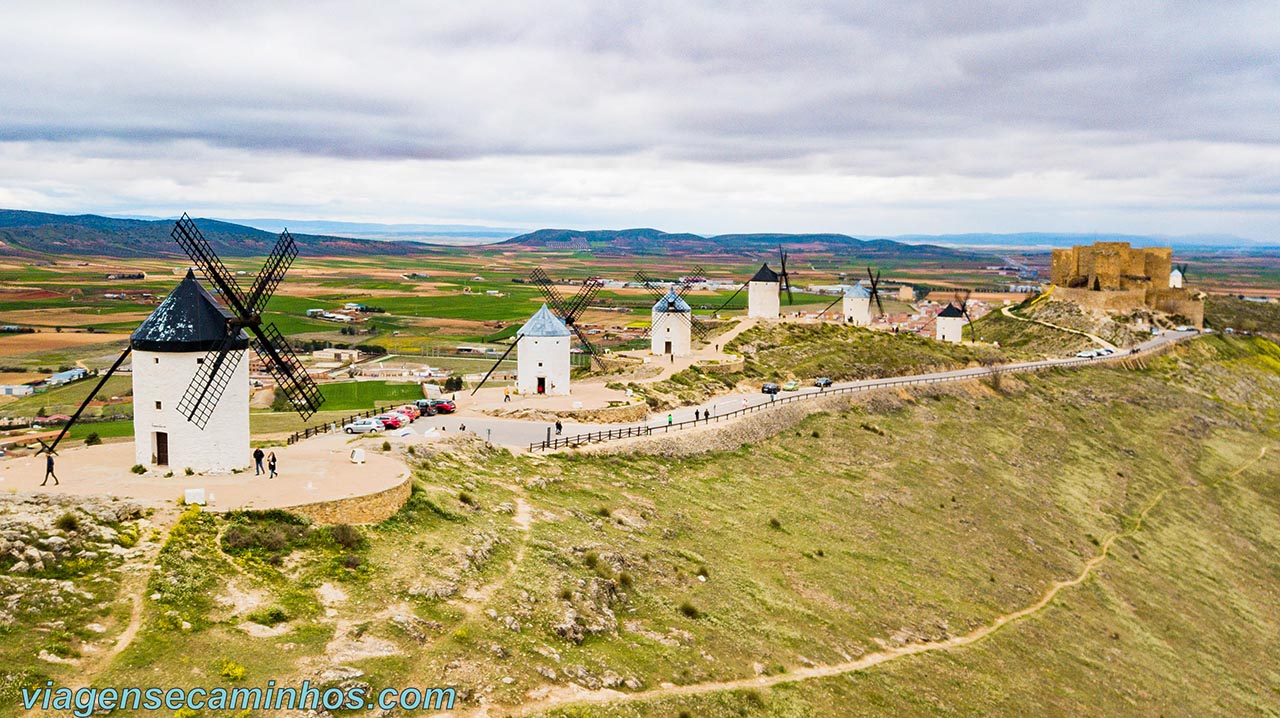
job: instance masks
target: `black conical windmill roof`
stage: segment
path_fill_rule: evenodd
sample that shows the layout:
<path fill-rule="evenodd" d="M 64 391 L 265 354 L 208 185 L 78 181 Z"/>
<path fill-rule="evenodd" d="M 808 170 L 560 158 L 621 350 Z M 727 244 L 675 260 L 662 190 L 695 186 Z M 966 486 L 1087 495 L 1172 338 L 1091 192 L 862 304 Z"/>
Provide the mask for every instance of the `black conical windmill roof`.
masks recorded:
<path fill-rule="evenodd" d="M 187 352 L 208 351 L 220 345 L 225 334 L 227 322 L 234 318 L 196 279 L 189 269 L 182 281 L 131 335 L 131 347 L 136 350 L 160 352 Z M 231 349 L 245 349 L 248 345 L 248 337 L 241 329 Z"/>

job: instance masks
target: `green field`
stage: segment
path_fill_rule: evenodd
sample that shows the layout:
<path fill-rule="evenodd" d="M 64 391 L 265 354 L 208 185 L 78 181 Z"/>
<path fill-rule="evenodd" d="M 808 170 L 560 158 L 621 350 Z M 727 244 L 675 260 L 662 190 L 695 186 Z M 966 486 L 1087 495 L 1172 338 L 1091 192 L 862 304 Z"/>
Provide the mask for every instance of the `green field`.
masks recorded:
<path fill-rule="evenodd" d="M 361 410 L 393 402 L 409 403 L 424 396 L 420 383 L 396 383 L 378 380 L 323 384 L 321 389 L 325 399 L 323 407 L 326 411 L 340 411 Z"/>

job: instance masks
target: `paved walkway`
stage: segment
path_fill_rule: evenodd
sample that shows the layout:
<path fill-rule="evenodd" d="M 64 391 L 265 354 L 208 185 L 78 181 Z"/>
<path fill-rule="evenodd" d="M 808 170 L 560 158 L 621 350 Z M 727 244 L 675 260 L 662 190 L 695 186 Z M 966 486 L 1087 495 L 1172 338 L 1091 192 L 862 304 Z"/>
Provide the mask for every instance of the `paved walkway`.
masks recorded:
<path fill-rule="evenodd" d="M 280 474 L 275 480 L 255 475 L 252 468 L 241 474 L 184 476 L 180 467 L 171 478 L 154 471 L 139 476 L 129 470 L 135 464 L 134 443 L 128 441 L 62 449 L 54 460 L 61 485 L 40 487 L 45 467 L 45 455 L 0 459 L 0 491 L 43 492 L 82 496 L 103 495 L 130 499 L 148 506 L 172 505 L 189 488 L 204 488 L 212 496 L 208 505 L 211 510 L 222 511 L 244 508 L 264 509 L 285 507 L 370 494 L 397 485 L 406 479 L 410 468 L 395 455 L 373 450 L 382 440 L 348 443 L 353 437 L 343 434 L 328 434 L 289 446 L 270 449 L 277 454 Z M 353 444 L 366 447 L 366 464 L 352 464 L 348 458 Z"/>
<path fill-rule="evenodd" d="M 1043 320 L 1027 318 L 1014 314 L 1009 306 L 1003 306 L 1002 312 L 1005 316 L 1018 321 L 1037 324 L 1058 330 L 1083 336 L 1093 341 L 1102 347 L 1114 350 L 1118 350 L 1117 346 L 1097 335 L 1080 330 L 1051 323 Z"/>

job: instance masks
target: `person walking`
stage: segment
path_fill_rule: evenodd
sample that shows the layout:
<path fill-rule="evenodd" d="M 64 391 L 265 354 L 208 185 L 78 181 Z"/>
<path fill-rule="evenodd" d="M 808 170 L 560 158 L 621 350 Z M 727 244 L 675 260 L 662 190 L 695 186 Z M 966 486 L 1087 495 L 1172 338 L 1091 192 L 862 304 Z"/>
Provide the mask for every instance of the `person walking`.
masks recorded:
<path fill-rule="evenodd" d="M 701 419 L 701 414 L 699 409 L 695 408 L 695 422 Z"/>
<path fill-rule="evenodd" d="M 563 426 L 561 421 L 558 418 L 555 423 L 555 434 L 558 436 L 562 434 Z"/>
<path fill-rule="evenodd" d="M 256 448 L 252 454 L 255 464 L 255 475 L 261 475 L 264 471 L 263 462 L 265 454 L 261 448 Z"/>
<path fill-rule="evenodd" d="M 673 423 L 673 414 L 669 413 L 667 419 L 667 423 L 670 427 Z"/>
<path fill-rule="evenodd" d="M 46 473 L 41 486 L 45 486 L 50 477 L 54 479 L 55 485 L 59 485 L 60 483 L 54 472 L 54 459 L 52 453 L 46 455 Z"/>
<path fill-rule="evenodd" d="M 269 471 L 269 478 L 277 478 L 277 458 L 273 450 L 267 457 L 267 464 Z"/>
<path fill-rule="evenodd" d="M 509 403 L 511 400 L 511 391 L 509 386 L 504 389 L 504 403 Z"/>

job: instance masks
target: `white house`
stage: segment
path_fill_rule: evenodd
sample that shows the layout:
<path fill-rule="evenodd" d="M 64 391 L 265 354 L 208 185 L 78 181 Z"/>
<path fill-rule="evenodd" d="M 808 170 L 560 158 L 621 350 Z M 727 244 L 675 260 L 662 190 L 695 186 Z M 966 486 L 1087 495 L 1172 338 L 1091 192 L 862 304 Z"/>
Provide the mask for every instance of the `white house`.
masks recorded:
<path fill-rule="evenodd" d="M 197 472 L 223 473 L 247 467 L 251 462 L 249 439 L 249 363 L 246 353 L 248 339 L 242 330 L 233 340 L 225 360 L 233 366 L 217 404 L 213 404 L 203 428 L 178 409 L 183 397 L 205 360 L 208 352 L 222 343 L 230 315 L 190 272 L 131 336 L 136 463 L 153 467 L 169 467 L 176 472 L 189 468 Z"/>
<path fill-rule="evenodd" d="M 748 282 L 748 317 L 774 319 L 780 316 L 780 275 L 770 269 L 766 262 Z"/>
<path fill-rule="evenodd" d="M 522 394 L 568 395 L 570 391 L 570 361 L 571 333 L 563 321 L 557 317 L 544 305 L 529 319 L 517 333 L 517 390 Z"/>
<path fill-rule="evenodd" d="M 692 352 L 691 343 L 691 306 L 674 292 L 673 288 L 652 307 L 651 320 L 651 354 L 659 355 L 686 356 Z"/>
<path fill-rule="evenodd" d="M 844 294 L 842 301 L 842 313 L 846 322 L 859 326 L 871 325 L 872 317 L 870 309 L 871 299 L 870 291 L 860 282 Z"/>
<path fill-rule="evenodd" d="M 1169 288 L 1183 288 L 1184 284 L 1184 275 L 1180 270 L 1175 268 L 1171 272 L 1169 278 Z"/>
<path fill-rule="evenodd" d="M 936 327 L 935 338 L 939 341 L 958 343 L 962 342 L 962 332 L 965 322 L 964 314 L 954 305 L 949 303 L 937 316 L 935 320 Z"/>
<path fill-rule="evenodd" d="M 0 395 L 11 396 L 29 396 L 34 394 L 34 387 L 26 384 L 21 384 L 17 385 L 0 385 Z"/>

